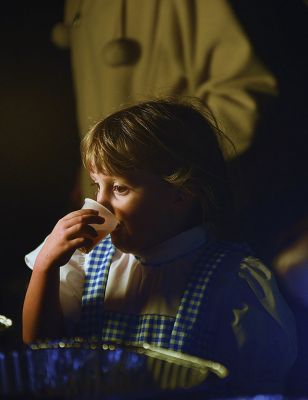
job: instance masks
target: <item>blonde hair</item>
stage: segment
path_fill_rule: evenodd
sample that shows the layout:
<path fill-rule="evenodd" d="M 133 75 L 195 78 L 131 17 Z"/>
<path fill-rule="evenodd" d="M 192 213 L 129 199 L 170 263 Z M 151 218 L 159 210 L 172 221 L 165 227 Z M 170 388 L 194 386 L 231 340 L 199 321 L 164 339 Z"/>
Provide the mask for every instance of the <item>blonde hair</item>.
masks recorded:
<path fill-rule="evenodd" d="M 192 195 L 199 199 L 203 210 L 203 220 L 217 227 L 221 223 L 230 204 L 229 190 L 225 164 L 221 148 L 221 143 L 226 136 L 218 129 L 211 112 L 202 105 L 202 109 L 195 104 L 173 99 L 159 99 L 144 102 L 133 105 L 116 112 L 94 125 L 84 138 L 81 145 L 83 163 L 87 169 L 114 176 L 125 176 L 128 171 L 141 170 L 156 174 L 167 182 Z"/>

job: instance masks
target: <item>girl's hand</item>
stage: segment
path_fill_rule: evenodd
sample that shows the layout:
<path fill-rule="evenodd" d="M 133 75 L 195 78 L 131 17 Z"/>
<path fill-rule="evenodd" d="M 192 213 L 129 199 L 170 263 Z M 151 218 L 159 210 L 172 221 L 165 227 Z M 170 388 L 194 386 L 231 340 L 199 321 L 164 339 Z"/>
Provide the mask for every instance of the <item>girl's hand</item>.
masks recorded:
<path fill-rule="evenodd" d="M 55 267 L 60 267 L 68 262 L 77 248 L 87 246 L 91 243 L 91 238 L 95 238 L 97 234 L 94 228 L 88 225 L 91 224 L 99 224 L 104 222 L 104 218 L 98 216 L 98 210 L 82 209 L 70 213 L 58 221 L 53 230 L 46 240 L 46 241 L 37 257 L 35 264 L 35 268 L 47 271 Z"/>

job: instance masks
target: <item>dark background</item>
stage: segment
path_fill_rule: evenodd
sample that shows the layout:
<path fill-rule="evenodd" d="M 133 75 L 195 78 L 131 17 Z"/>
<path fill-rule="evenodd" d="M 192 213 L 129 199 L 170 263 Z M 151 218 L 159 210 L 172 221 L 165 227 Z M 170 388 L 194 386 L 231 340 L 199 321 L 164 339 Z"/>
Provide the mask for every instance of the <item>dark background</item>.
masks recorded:
<path fill-rule="evenodd" d="M 0 313 L 13 319 L 14 325 L 9 336 L 3 339 L 8 346 L 20 346 L 20 322 L 22 303 L 30 272 L 24 264 L 24 255 L 38 245 L 59 218 L 74 206 L 71 197 L 79 161 L 79 142 L 76 123 L 75 109 L 68 50 L 57 49 L 50 40 L 51 28 L 63 17 L 63 1 L 58 0 L 28 1 L 7 1 L 2 3 L 0 45 L 0 78 L 1 224 L 1 242 L 2 246 L 0 296 Z M 280 94 L 274 105 L 269 108 L 257 129 L 253 146 L 239 160 L 242 173 L 241 211 L 238 217 L 238 229 L 259 255 L 269 264 L 284 242 L 284 238 L 295 225 L 308 217 L 308 94 L 308 4 L 299 0 L 233 0 L 231 3 L 249 35 L 259 56 L 276 77 L 278 81 Z M 308 338 L 306 310 L 289 296 L 290 304 L 294 307 L 299 324 L 299 334 Z M 307 340 L 303 339 L 301 364 L 307 366 Z"/>
<path fill-rule="evenodd" d="M 50 40 L 52 26 L 63 19 L 63 1 L 51 0 L 37 2 L 31 1 L 3 1 L 1 14 L 0 55 L 0 90 L 1 212 L 1 240 L 2 246 L 0 296 L 0 313 L 13 319 L 14 329 L 9 338 L 10 342 L 19 343 L 21 308 L 29 273 L 24 261 L 24 255 L 38 245 L 60 217 L 71 207 L 70 194 L 73 189 L 76 171 L 79 161 L 79 146 L 69 59 L 69 51 L 56 48 Z"/>

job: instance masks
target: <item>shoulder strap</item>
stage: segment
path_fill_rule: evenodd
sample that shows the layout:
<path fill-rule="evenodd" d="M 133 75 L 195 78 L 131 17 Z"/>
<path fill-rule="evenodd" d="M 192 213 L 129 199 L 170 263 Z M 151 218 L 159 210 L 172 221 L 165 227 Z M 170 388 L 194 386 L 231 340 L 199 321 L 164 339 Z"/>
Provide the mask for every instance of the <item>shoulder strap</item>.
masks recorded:
<path fill-rule="evenodd" d="M 109 235 L 104 240 L 97 245 L 89 254 L 86 261 L 85 282 L 82 300 L 82 309 L 80 329 L 81 334 L 85 336 L 90 336 L 95 335 L 99 332 L 101 332 L 103 313 L 103 308 L 105 292 L 108 276 L 110 266 L 115 252 L 115 248 L 112 243 Z"/>
<path fill-rule="evenodd" d="M 205 246 L 204 252 L 196 263 L 193 272 L 183 296 L 181 302 L 176 318 L 171 340 L 171 347 L 175 350 L 206 355 L 209 344 L 205 333 L 210 324 L 211 312 L 208 312 L 208 308 L 210 289 L 212 282 L 221 269 L 230 267 L 231 269 L 239 265 L 245 254 L 242 247 L 238 245 L 226 242 L 209 241 Z"/>

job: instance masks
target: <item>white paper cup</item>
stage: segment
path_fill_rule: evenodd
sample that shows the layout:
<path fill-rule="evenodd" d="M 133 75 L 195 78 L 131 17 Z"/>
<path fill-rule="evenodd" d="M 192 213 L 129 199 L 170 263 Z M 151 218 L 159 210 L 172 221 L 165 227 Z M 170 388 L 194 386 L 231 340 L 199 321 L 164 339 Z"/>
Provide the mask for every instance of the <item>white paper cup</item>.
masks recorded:
<path fill-rule="evenodd" d="M 83 205 L 82 209 L 91 209 L 99 211 L 99 216 L 103 217 L 105 220 L 103 224 L 90 224 L 96 231 L 98 235 L 95 238 L 91 237 L 92 242 L 91 246 L 79 248 L 80 251 L 87 253 L 91 251 L 97 244 L 99 242 L 103 239 L 115 229 L 118 224 L 118 221 L 114 215 L 105 207 L 99 203 L 92 199 L 86 198 Z"/>

